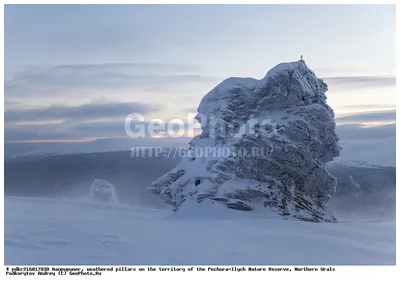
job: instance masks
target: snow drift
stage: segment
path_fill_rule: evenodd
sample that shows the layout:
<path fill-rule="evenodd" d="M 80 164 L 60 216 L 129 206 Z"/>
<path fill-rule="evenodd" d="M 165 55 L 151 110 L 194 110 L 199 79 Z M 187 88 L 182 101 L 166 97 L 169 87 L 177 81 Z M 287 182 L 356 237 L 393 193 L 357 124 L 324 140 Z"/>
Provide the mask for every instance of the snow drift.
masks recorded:
<path fill-rule="evenodd" d="M 201 124 L 202 133 L 191 140 L 189 153 L 178 166 L 152 183 L 149 189 L 177 210 L 186 200 L 201 202 L 206 199 L 218 202 L 232 209 L 251 211 L 260 203 L 282 216 L 317 222 L 336 222 L 335 218 L 327 207 L 327 203 L 335 192 L 336 180 L 326 169 L 326 164 L 339 154 L 338 138 L 335 132 L 334 112 L 326 102 L 327 85 L 308 68 L 305 62 L 301 61 L 280 64 L 270 70 L 264 78 L 260 80 L 249 78 L 230 78 L 225 80 L 207 94 L 201 101 L 196 118 Z"/>
<path fill-rule="evenodd" d="M 339 222 L 335 224 L 316 224 L 294 221 L 286 221 L 274 212 L 277 218 L 269 218 L 267 225 L 264 218 L 248 218 L 251 214 L 215 206 L 207 216 L 198 214 L 198 220 L 185 219 L 184 214 L 196 214 L 196 210 L 191 210 L 191 205 L 186 205 L 176 212 L 131 206 L 48 199 L 18 198 L 6 197 L 4 201 L 4 265 L 95 265 L 268 265 L 396 265 L 396 222 Z M 210 208 L 206 201 L 196 205 Z"/>

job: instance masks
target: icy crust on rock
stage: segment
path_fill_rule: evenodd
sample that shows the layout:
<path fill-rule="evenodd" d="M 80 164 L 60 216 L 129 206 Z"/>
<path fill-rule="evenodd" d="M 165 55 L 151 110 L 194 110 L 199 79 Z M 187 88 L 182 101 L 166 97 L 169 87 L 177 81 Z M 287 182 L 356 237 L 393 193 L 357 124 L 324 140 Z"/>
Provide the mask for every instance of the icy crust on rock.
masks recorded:
<path fill-rule="evenodd" d="M 202 202 L 205 198 L 221 203 L 228 208 L 246 211 L 252 211 L 260 202 L 282 216 L 317 222 L 336 222 L 335 218 L 326 204 L 335 192 L 337 180 L 326 170 L 326 164 L 339 155 L 340 149 L 335 131 L 334 112 L 326 102 L 327 85 L 312 72 L 303 61 L 280 64 L 270 70 L 264 78 L 260 80 L 249 78 L 229 78 L 218 85 L 203 98 L 198 108 L 197 120 L 201 123 L 202 133 L 191 140 L 189 154 L 178 166 L 151 184 L 148 190 L 159 195 L 164 201 L 177 209 L 188 199 Z"/>

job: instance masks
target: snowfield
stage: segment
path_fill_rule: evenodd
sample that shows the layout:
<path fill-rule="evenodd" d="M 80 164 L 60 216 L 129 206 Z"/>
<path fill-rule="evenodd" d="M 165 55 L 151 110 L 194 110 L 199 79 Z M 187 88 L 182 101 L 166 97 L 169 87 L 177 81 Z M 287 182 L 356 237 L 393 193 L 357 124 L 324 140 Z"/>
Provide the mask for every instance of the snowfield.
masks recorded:
<path fill-rule="evenodd" d="M 60 200 L 5 197 L 5 265 L 14 265 L 167 265 L 291 265 L 395 265 L 395 222 L 375 220 L 359 221 L 355 222 L 338 220 L 338 223 L 310 223 L 283 219 L 274 213 L 247 212 L 231 210 L 211 202 L 199 204 L 188 202 L 178 212 L 123 205 Z"/>

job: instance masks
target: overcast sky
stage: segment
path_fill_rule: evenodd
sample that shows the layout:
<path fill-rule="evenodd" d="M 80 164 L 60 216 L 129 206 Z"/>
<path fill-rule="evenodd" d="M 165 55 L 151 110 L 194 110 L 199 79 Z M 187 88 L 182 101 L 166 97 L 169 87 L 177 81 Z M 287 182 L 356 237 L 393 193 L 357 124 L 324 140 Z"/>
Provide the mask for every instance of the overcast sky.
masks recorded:
<path fill-rule="evenodd" d="M 100 137 L 124 136 L 124 119 L 130 112 L 141 112 L 146 119 L 159 118 L 166 120 L 174 118 L 185 118 L 188 112 L 194 112 L 203 96 L 224 78 L 235 76 L 262 78 L 270 68 L 281 62 L 298 60 L 302 54 L 309 67 L 329 84 L 328 102 L 336 112 L 338 124 L 378 126 L 395 123 L 395 5 L 240 5 L 235 6 L 205 5 L 200 6 L 158 5 L 141 6 L 93 5 L 5 5 L 5 141 L 58 140 L 88 140 Z"/>

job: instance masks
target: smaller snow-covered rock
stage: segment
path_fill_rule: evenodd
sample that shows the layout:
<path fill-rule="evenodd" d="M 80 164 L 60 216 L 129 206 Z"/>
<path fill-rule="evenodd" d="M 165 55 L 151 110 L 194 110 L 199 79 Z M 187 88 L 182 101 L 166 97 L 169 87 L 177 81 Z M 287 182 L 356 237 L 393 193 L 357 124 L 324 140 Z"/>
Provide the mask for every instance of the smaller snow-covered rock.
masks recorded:
<path fill-rule="evenodd" d="M 96 179 L 91 186 L 90 190 L 91 198 L 93 201 L 99 202 L 110 203 L 114 203 L 119 202 L 118 197 L 117 197 L 115 188 L 112 184 L 107 181 L 99 179 Z"/>

